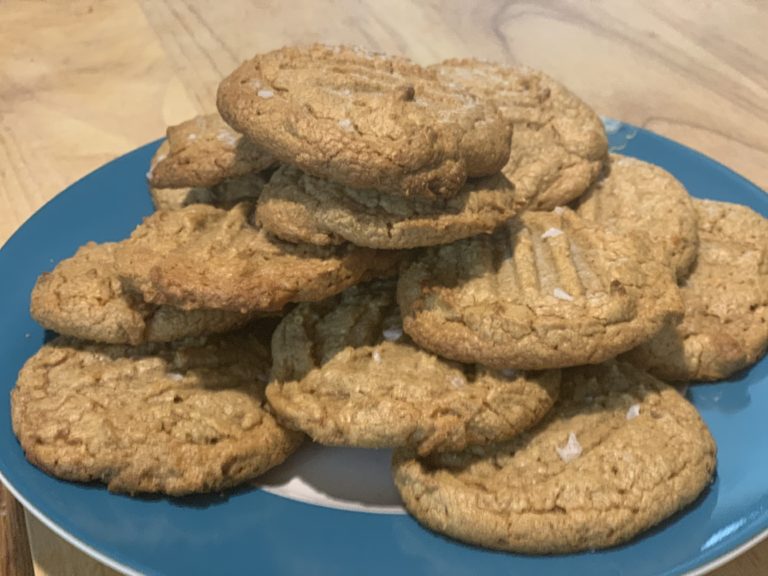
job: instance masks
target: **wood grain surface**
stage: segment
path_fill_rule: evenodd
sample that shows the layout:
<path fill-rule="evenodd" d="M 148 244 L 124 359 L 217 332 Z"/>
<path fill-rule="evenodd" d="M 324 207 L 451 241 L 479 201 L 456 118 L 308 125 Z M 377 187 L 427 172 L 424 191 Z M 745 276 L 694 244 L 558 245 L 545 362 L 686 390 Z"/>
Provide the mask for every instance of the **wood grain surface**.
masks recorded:
<path fill-rule="evenodd" d="M 113 158 L 162 135 L 165 126 L 213 108 L 217 82 L 239 62 L 257 52 L 297 42 L 355 43 L 375 50 L 404 54 L 424 64 L 455 56 L 470 56 L 538 67 L 567 84 L 602 114 L 638 124 L 706 153 L 768 189 L 768 55 L 765 34 L 768 29 L 768 3 L 753 0 L 668 2 L 562 1 L 545 2 L 374 0 L 317 2 L 266 0 L 218 2 L 211 0 L 72 0 L 68 2 L 0 0 L 0 245 L 44 202 L 75 180 Z M 113 574 L 27 515 L 28 530 L 35 575 Z M 21 530 L 17 506 L 0 487 L 0 567 L 10 574 L 30 574 L 32 570 L 23 558 L 26 534 Z M 768 541 L 713 572 L 717 576 L 763 576 L 768 574 Z"/>

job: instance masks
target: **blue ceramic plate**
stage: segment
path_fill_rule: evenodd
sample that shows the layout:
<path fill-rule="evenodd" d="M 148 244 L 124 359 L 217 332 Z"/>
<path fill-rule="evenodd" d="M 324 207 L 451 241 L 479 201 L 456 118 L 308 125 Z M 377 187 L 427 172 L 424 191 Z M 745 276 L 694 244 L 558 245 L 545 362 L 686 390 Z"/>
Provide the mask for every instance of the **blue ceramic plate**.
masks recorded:
<path fill-rule="evenodd" d="M 310 449 L 297 457 L 295 467 L 270 480 L 266 489 L 253 487 L 215 496 L 179 499 L 130 497 L 110 494 L 100 486 L 68 483 L 53 479 L 27 463 L 10 427 L 9 394 L 21 365 L 40 347 L 45 334 L 28 316 L 29 293 L 37 277 L 88 240 L 103 241 L 123 239 L 151 210 L 144 175 L 157 142 L 137 150 L 97 170 L 61 193 L 30 219 L 0 251 L 0 475 L 20 501 L 51 528 L 93 556 L 125 573 L 226 575 L 248 572 L 271 574 L 402 574 L 477 575 L 481 574 L 618 576 L 700 574 L 757 542 L 768 530 L 768 460 L 764 457 L 768 439 L 768 359 L 727 382 L 690 388 L 689 394 L 714 434 L 719 447 L 718 477 L 704 495 L 685 511 L 629 544 L 608 551 L 556 557 L 534 557 L 490 552 L 453 542 L 425 530 L 397 508 L 387 477 L 385 452 Z M 607 120 L 606 126 L 615 150 L 661 165 L 678 177 L 695 196 L 742 203 L 768 216 L 768 198 L 761 190 L 721 165 L 678 144 L 634 127 Z M 357 507 L 356 500 L 370 511 L 344 510 Z M 309 462 L 310 473 L 294 471 Z M 292 494 L 294 500 L 274 493 Z"/>

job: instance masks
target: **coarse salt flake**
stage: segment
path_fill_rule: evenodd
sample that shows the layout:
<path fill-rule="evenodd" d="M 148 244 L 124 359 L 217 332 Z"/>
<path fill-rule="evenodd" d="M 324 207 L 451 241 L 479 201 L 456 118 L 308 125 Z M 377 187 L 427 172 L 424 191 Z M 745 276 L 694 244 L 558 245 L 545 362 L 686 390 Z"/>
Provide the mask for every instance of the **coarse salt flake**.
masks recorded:
<path fill-rule="evenodd" d="M 541 236 L 542 239 L 553 238 L 559 236 L 563 234 L 563 232 L 560 228 L 551 227 L 545 231 Z"/>
<path fill-rule="evenodd" d="M 191 133 L 187 135 L 187 140 L 195 140 L 197 137 L 197 135 L 193 133 Z"/>
<path fill-rule="evenodd" d="M 568 438 L 567 443 L 562 447 L 555 447 L 560 458 L 566 463 L 568 463 L 580 456 L 582 452 L 582 448 L 574 432 L 570 432 Z"/>
<path fill-rule="evenodd" d="M 343 129 L 347 131 L 352 131 L 353 127 L 352 121 L 348 118 L 344 118 L 338 121 L 338 125 Z"/>
<path fill-rule="evenodd" d="M 626 420 L 631 420 L 639 416 L 640 412 L 640 405 L 638 404 L 632 404 L 627 411 L 626 416 Z"/>
<path fill-rule="evenodd" d="M 268 99 L 273 97 L 275 93 L 271 90 L 267 89 L 260 89 L 257 93 L 258 96 L 263 99 Z"/>
<path fill-rule="evenodd" d="M 178 381 L 182 380 L 184 378 L 182 374 L 171 372 L 172 373 L 168 373 L 168 376 L 171 380 Z"/>
<path fill-rule="evenodd" d="M 146 174 L 147 181 L 148 179 L 149 181 L 152 177 L 153 171 L 156 165 L 163 161 L 163 160 L 167 158 L 167 154 L 161 154 L 151 165 L 149 170 Z"/>
<path fill-rule="evenodd" d="M 568 301 L 570 301 L 569 302 L 574 300 L 573 296 L 568 293 L 565 291 L 559 288 L 555 288 L 553 291 L 553 296 L 561 300 Z"/>
<path fill-rule="evenodd" d="M 222 142 L 232 147 L 236 146 L 239 137 L 235 134 L 225 130 L 221 130 L 221 131 L 217 133 L 217 139 Z"/>
<path fill-rule="evenodd" d="M 392 327 L 384 329 L 382 334 L 385 340 L 390 341 L 396 341 L 400 339 L 403 335 L 403 331 L 401 327 L 394 326 L 396 327 Z"/>
<path fill-rule="evenodd" d="M 374 349 L 371 355 L 374 362 L 378 364 L 382 362 L 382 357 L 380 352 L 378 349 Z"/>
<path fill-rule="evenodd" d="M 553 211 L 556 214 L 561 215 L 563 214 L 565 210 L 564 209 L 562 206 L 558 206 L 554 208 Z"/>
<path fill-rule="evenodd" d="M 467 382 L 465 378 L 461 375 L 455 375 L 450 378 L 450 384 L 455 388 L 459 388 L 465 386 Z"/>

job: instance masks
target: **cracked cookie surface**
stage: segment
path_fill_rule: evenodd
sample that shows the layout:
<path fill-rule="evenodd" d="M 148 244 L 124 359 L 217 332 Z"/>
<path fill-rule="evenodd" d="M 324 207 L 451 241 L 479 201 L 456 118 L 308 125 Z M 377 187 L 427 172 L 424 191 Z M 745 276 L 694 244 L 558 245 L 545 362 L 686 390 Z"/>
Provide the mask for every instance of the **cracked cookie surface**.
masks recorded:
<path fill-rule="evenodd" d="M 260 55 L 244 63 L 220 83 L 217 101 L 219 111 L 228 123 L 285 163 L 295 165 L 307 173 L 352 187 L 414 197 L 432 198 L 449 197 L 457 193 L 467 178 L 494 174 L 499 171 L 509 157 L 510 131 L 493 105 L 462 90 L 450 88 L 439 81 L 436 75 L 402 57 L 389 57 L 352 47 L 312 45 L 307 47 L 288 47 Z"/>
<path fill-rule="evenodd" d="M 355 190 L 307 175 L 292 167 L 282 166 L 272 177 L 258 200 L 257 218 L 270 232 L 288 241 L 327 245 L 348 241 L 359 246 L 382 249 L 400 249 L 443 244 L 482 233 L 488 233 L 517 214 L 526 206 L 528 199 L 521 193 L 501 174 L 467 182 L 457 195 L 440 202 L 421 203 L 371 190 Z"/>
<path fill-rule="evenodd" d="M 755 362 L 765 353 L 768 346 L 768 220 L 748 207 L 716 201 L 693 199 L 698 214 L 699 242 L 698 258 L 691 273 L 680 288 L 685 313 L 679 324 L 666 326 L 654 339 L 627 353 L 626 358 L 661 378 L 676 381 L 723 379 Z"/>
<path fill-rule="evenodd" d="M 561 397 L 553 410 L 539 425 L 508 442 L 488 447 L 475 447 L 459 453 L 434 454 L 421 460 L 405 449 L 395 452 L 393 463 L 395 483 L 409 512 L 427 527 L 463 541 L 495 549 L 534 554 L 573 552 L 614 546 L 628 540 L 690 504 L 710 483 L 716 464 L 716 444 L 694 407 L 674 389 L 626 363 L 611 361 L 602 365 L 574 368 L 562 371 Z"/>
<path fill-rule="evenodd" d="M 279 311 L 289 302 L 322 300 L 364 279 L 392 273 L 402 255 L 395 252 L 369 250 L 347 244 L 335 247 L 323 247 L 293 244 L 274 239 L 253 221 L 253 204 L 242 203 L 228 211 L 205 205 L 193 205 L 180 210 L 155 213 L 136 229 L 129 239 L 120 243 L 116 256 L 119 274 L 149 302 L 174 306 L 185 310 L 202 308 L 236 311 L 243 313 Z"/>
<path fill-rule="evenodd" d="M 603 174 L 578 201 L 577 214 L 599 224 L 604 228 L 620 234 L 629 231 L 639 230 L 648 233 L 654 243 L 658 243 L 669 258 L 678 279 L 684 278 L 695 261 L 698 248 L 697 214 L 692 199 L 683 185 L 668 172 L 657 166 L 640 160 L 611 153 Z"/>
<path fill-rule="evenodd" d="M 160 189 L 169 188 L 199 187 L 203 188 L 215 186 L 228 179 L 262 171 L 274 165 L 275 159 L 226 124 L 217 113 L 199 116 L 167 129 L 167 137 L 154 156 L 147 176 L 151 187 Z"/>
<path fill-rule="evenodd" d="M 42 274 L 33 289 L 31 299 L 31 316 L 44 327 L 62 334 L 88 340 L 107 343 L 136 345 L 146 342 L 166 342 L 209 333 L 225 332 L 244 325 L 252 317 L 237 312 L 203 309 L 188 311 L 146 303 L 139 294 L 125 288 L 118 277 L 114 256 L 117 244 L 112 243 L 98 244 L 89 243 L 79 249 L 74 256 L 60 262 L 51 272 Z"/>
<path fill-rule="evenodd" d="M 253 333 L 235 333 L 225 336 L 203 338 L 172 344 L 151 344 L 138 347 L 85 343 L 63 336 L 43 346 L 23 367 L 11 398 L 13 428 L 29 461 L 52 475 L 74 481 L 100 481 L 116 492 L 158 492 L 175 496 L 224 489 L 249 480 L 281 462 L 301 444 L 302 434 L 282 428 L 264 408 L 264 388 L 269 366 L 269 353 Z"/>
<path fill-rule="evenodd" d="M 324 444 L 379 448 L 409 445 L 423 455 L 435 451 L 460 450 L 469 445 L 485 444 L 510 438 L 538 422 L 552 406 L 557 396 L 560 375 L 558 370 L 535 373 L 502 372 L 448 361 L 420 349 L 402 332 L 393 281 L 381 281 L 353 287 L 336 297 L 316 304 L 301 304 L 285 317 L 273 335 L 273 364 L 271 381 L 266 392 L 269 403 L 282 422 L 305 432 L 316 441 Z"/>
<path fill-rule="evenodd" d="M 537 210 L 549 210 L 557 206 L 566 204 L 582 194 L 599 175 L 608 150 L 607 138 L 600 118 L 585 103 L 559 83 L 541 72 L 523 67 L 507 67 L 492 63 L 469 59 L 445 61 L 430 67 L 445 81 L 456 84 L 478 97 L 492 100 L 513 130 L 511 153 L 503 172 L 513 184 L 527 195 L 533 196 L 531 208 Z"/>
<path fill-rule="evenodd" d="M 599 363 L 652 338 L 667 320 L 680 317 L 682 305 L 673 273 L 666 263 L 658 261 L 643 235 L 618 236 L 602 230 L 565 208 L 550 212 L 526 212 L 491 235 L 480 236 L 429 249 L 404 268 L 398 282 L 398 301 L 403 315 L 405 331 L 422 347 L 461 362 L 479 363 L 496 368 L 541 369 Z"/>

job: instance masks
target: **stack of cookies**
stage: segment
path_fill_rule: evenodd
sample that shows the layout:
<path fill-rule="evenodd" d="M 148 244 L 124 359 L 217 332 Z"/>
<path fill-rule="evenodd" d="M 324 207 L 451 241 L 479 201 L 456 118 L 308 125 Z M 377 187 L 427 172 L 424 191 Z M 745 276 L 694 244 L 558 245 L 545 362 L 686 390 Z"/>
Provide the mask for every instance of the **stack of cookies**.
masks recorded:
<path fill-rule="evenodd" d="M 156 211 L 123 242 L 86 246 L 39 279 L 32 295 L 32 314 L 43 326 L 61 333 L 25 364 L 13 395 L 13 427 L 30 461 L 62 479 L 103 481 L 114 491 L 178 494 L 222 489 L 249 480 L 288 457 L 306 436 L 320 444 L 394 449 L 393 477 L 407 510 L 428 528 L 480 546 L 530 553 L 560 553 L 611 546 L 626 541 L 690 503 L 706 488 L 715 470 L 716 445 L 693 405 L 666 382 L 722 379 L 758 360 L 768 346 L 768 221 L 745 207 L 693 199 L 672 175 L 643 161 L 609 154 L 601 122 L 591 109 L 565 88 L 538 71 L 456 59 L 425 68 L 406 60 L 346 47 L 314 46 L 276 50 L 245 62 L 219 85 L 218 113 L 171 127 L 147 174 Z"/>

